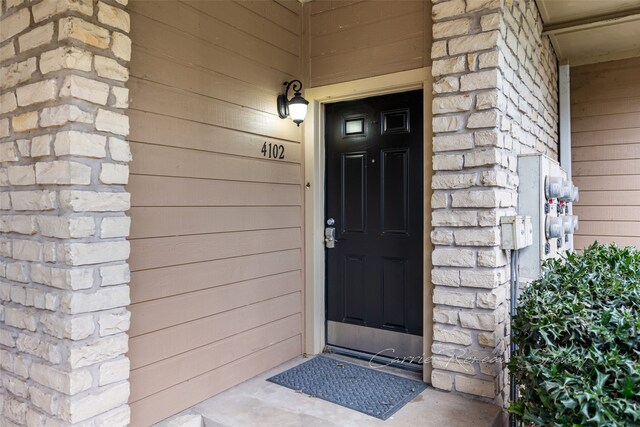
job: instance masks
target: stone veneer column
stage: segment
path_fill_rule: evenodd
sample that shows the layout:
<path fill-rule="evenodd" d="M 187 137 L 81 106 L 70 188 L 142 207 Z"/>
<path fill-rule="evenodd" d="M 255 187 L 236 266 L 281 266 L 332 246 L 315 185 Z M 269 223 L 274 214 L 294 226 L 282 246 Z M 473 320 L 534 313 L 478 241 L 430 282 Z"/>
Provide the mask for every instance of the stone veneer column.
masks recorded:
<path fill-rule="evenodd" d="M 129 317 L 129 271 L 128 267 L 130 219 L 125 215 L 131 199 L 124 187 L 128 179 L 129 146 L 125 140 L 130 126 L 124 112 L 128 105 L 128 67 L 131 49 L 129 14 L 123 10 L 128 0 L 2 0 L 0 14 L 0 277 L 0 378 L 0 426 L 123 426 L 129 424 L 129 362 L 127 358 Z"/>
<path fill-rule="evenodd" d="M 434 285 L 434 330 L 432 383 L 434 387 L 480 396 L 504 405 L 508 396 L 506 363 L 509 343 L 509 270 L 508 253 L 500 249 L 500 216 L 516 214 L 517 204 L 517 154 L 540 151 L 553 156 L 557 151 L 557 81 L 555 56 L 548 40 L 541 36 L 542 25 L 533 0 L 433 0 L 433 19 L 432 72 L 434 76 L 433 93 L 433 155 L 432 241 L 434 245 L 432 278 Z"/>

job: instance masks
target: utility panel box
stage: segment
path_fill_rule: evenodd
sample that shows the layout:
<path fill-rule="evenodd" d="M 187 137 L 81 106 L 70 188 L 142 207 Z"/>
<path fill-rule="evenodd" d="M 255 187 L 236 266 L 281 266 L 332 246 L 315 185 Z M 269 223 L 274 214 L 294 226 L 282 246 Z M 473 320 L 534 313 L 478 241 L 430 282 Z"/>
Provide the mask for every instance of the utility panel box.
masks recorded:
<path fill-rule="evenodd" d="M 557 162 L 543 155 L 523 155 L 518 158 L 519 185 L 518 194 L 518 211 L 521 216 L 530 216 L 532 228 L 532 245 L 522 249 L 520 253 L 519 271 L 521 279 L 529 281 L 537 279 L 541 273 L 541 265 L 544 260 L 557 257 L 568 250 L 573 250 L 571 237 L 578 227 L 578 218 L 570 215 L 571 205 L 578 197 L 578 191 Z"/>
<path fill-rule="evenodd" d="M 516 215 L 518 216 L 507 216 L 501 217 L 501 233 L 502 237 L 501 248 L 505 250 L 515 250 L 524 248 L 532 245 L 533 239 L 533 230 L 530 216 Z"/>

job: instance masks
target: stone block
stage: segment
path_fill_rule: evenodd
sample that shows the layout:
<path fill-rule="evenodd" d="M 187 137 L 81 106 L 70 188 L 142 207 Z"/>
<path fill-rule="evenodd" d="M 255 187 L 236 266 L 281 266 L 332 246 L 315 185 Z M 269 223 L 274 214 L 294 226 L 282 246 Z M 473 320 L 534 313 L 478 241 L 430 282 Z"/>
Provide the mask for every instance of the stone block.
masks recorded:
<path fill-rule="evenodd" d="M 461 286 L 480 288 L 487 288 L 489 289 L 494 288 L 506 282 L 507 278 L 506 275 L 506 271 L 503 267 L 498 269 L 482 269 L 471 272 L 469 271 L 461 271 Z"/>
<path fill-rule="evenodd" d="M 100 267 L 100 275 L 102 279 L 101 286 L 110 286 L 122 284 L 126 284 L 130 282 L 130 270 L 128 264 L 120 264 L 120 265 Z"/>
<path fill-rule="evenodd" d="M 120 113 L 116 113 L 108 110 L 100 109 L 99 108 L 95 124 L 97 130 L 114 133 L 118 135 L 127 136 L 129 132 L 129 117 Z"/>
<path fill-rule="evenodd" d="M 51 216 L 38 216 L 37 220 L 42 236 L 53 237 L 62 239 L 92 237 L 95 233 L 95 221 L 93 217 L 73 217 Z"/>
<path fill-rule="evenodd" d="M 430 236 L 431 240 L 434 245 L 450 245 L 454 243 L 453 232 L 449 230 L 442 230 L 438 229 L 431 232 Z"/>
<path fill-rule="evenodd" d="M 480 22 L 482 30 L 483 31 L 497 30 L 501 28 L 502 21 L 500 13 L 490 13 L 492 14 L 482 15 Z"/>
<path fill-rule="evenodd" d="M 93 269 L 76 268 L 70 269 L 58 268 L 35 264 L 31 266 L 31 278 L 34 282 L 61 289 L 79 290 L 80 289 L 88 289 L 92 287 L 94 282 L 93 275 Z"/>
<path fill-rule="evenodd" d="M 132 158 L 129 143 L 126 141 L 119 138 L 109 137 L 109 150 L 111 157 L 114 161 L 128 162 L 132 160 Z"/>
<path fill-rule="evenodd" d="M 100 336 L 107 336 L 127 332 L 130 326 L 130 320 L 131 316 L 130 312 L 125 310 L 120 312 L 114 312 L 101 314 L 98 319 L 99 329 Z"/>
<path fill-rule="evenodd" d="M 448 227 L 472 227 L 478 225 L 477 215 L 477 211 L 453 211 L 450 210 L 446 211 L 436 211 L 432 212 L 431 224 L 435 227 L 447 226 Z"/>
<path fill-rule="evenodd" d="M 129 14 L 123 9 L 112 6 L 101 1 L 98 1 L 98 21 L 104 24 L 124 31 L 128 33 L 130 30 L 130 21 Z"/>
<path fill-rule="evenodd" d="M 88 51 L 76 47 L 68 46 L 64 46 L 43 53 L 40 58 L 40 69 L 43 74 L 45 74 L 63 69 L 71 69 L 89 72 L 92 68 L 93 55 Z"/>
<path fill-rule="evenodd" d="M 62 360 L 62 349 L 60 343 L 53 343 L 48 341 L 41 335 L 34 335 L 20 334 L 16 342 L 16 346 L 18 351 L 38 357 L 54 364 L 59 364 Z"/>
<path fill-rule="evenodd" d="M 467 331 L 458 328 L 448 327 L 435 324 L 433 330 L 433 339 L 437 341 L 452 343 L 463 345 L 471 345 L 472 341 L 471 334 Z"/>
<path fill-rule="evenodd" d="M 86 44 L 92 46 L 102 49 L 108 48 L 110 43 L 110 34 L 108 30 L 77 17 L 66 17 L 59 20 L 58 40 L 76 40 Z"/>
<path fill-rule="evenodd" d="M 431 198 L 431 208 L 433 209 L 446 208 L 448 205 L 448 194 L 443 192 L 434 191 Z"/>
<path fill-rule="evenodd" d="M 91 167 L 78 162 L 64 161 L 54 161 L 50 162 L 38 162 L 35 167 L 36 173 L 36 180 L 38 184 L 64 184 L 87 185 L 91 184 Z"/>
<path fill-rule="evenodd" d="M 450 151 L 467 150 L 473 148 L 474 143 L 473 140 L 473 135 L 469 133 L 463 134 L 441 135 L 433 137 L 433 151 L 436 152 Z"/>
<path fill-rule="evenodd" d="M 129 176 L 129 168 L 127 165 L 123 165 L 111 163 L 104 163 L 101 165 L 101 169 L 99 177 L 100 181 L 104 184 L 127 184 Z"/>
<path fill-rule="evenodd" d="M 460 270 L 455 269 L 433 268 L 431 275 L 431 279 L 434 284 L 445 286 L 456 287 L 460 286 L 461 283 L 460 278 Z"/>
<path fill-rule="evenodd" d="M 434 304 L 451 306 L 454 307 L 473 308 L 475 305 L 476 296 L 474 292 L 444 290 L 439 287 L 435 287 L 433 295 L 433 300 Z"/>
<path fill-rule="evenodd" d="M 130 246 L 128 241 L 119 241 L 115 242 L 74 243 L 66 243 L 58 246 L 60 260 L 68 265 L 76 266 L 81 265 L 97 264 L 101 263 L 127 260 L 130 253 Z"/>
<path fill-rule="evenodd" d="M 471 27 L 471 19 L 467 18 L 461 18 L 459 19 L 451 20 L 443 22 L 438 22 L 433 24 L 432 31 L 433 37 L 435 40 L 445 38 L 467 34 Z"/>
<path fill-rule="evenodd" d="M 435 77 L 450 74 L 463 73 L 466 69 L 466 59 L 464 55 L 458 57 L 439 59 L 433 61 L 432 70 L 432 75 Z"/>
<path fill-rule="evenodd" d="M 466 4 L 464 0 L 451 0 L 443 2 L 432 5 L 432 15 L 434 22 L 442 19 L 457 16 L 465 13 Z"/>
<path fill-rule="evenodd" d="M 54 30 L 54 26 L 53 22 L 48 23 L 48 24 L 38 27 L 19 37 L 18 41 L 21 53 L 41 46 L 49 43 L 53 40 Z"/>
<path fill-rule="evenodd" d="M 432 365 L 434 369 L 445 370 L 470 375 L 474 375 L 476 370 L 475 366 L 473 363 L 455 358 L 438 356 L 432 356 Z"/>
<path fill-rule="evenodd" d="M 44 127 L 55 126 L 61 126 L 65 124 L 74 122 L 91 124 L 93 121 L 93 115 L 80 109 L 80 108 L 74 105 L 62 105 L 58 106 L 43 109 L 40 116 L 40 126 Z"/>
<path fill-rule="evenodd" d="M 38 128 L 38 111 L 33 111 L 13 116 L 12 119 L 12 125 L 14 132 L 27 132 Z"/>
<path fill-rule="evenodd" d="M 497 228 L 485 228 L 467 229 L 455 230 L 454 233 L 456 244 L 462 246 L 496 246 L 500 245 L 500 229 L 496 227 Z"/>
<path fill-rule="evenodd" d="M 100 192 L 86 191 L 64 190 L 60 192 L 60 198 L 61 206 L 79 212 L 93 211 L 98 212 L 108 212 L 125 211 L 130 208 L 130 194 L 126 192 Z"/>
<path fill-rule="evenodd" d="M 35 211 L 50 210 L 56 208 L 56 194 L 54 191 L 44 190 L 39 190 L 37 191 L 13 191 L 10 193 L 11 203 L 14 209 L 18 211 L 32 210 Z"/>
<path fill-rule="evenodd" d="M 437 323 L 456 325 L 458 324 L 458 317 L 459 309 L 454 308 L 438 307 L 438 306 L 433 308 L 433 321 Z"/>
<path fill-rule="evenodd" d="M 121 65 L 115 60 L 107 57 L 96 55 L 94 59 L 94 64 L 96 72 L 99 76 L 105 78 L 124 82 L 128 80 L 129 76 L 129 71 L 125 66 Z"/>
<path fill-rule="evenodd" d="M 126 237 L 129 235 L 131 222 L 131 218 L 126 216 L 120 217 L 105 217 L 101 222 L 101 228 L 100 226 L 101 234 L 101 238 L 109 238 Z"/>
<path fill-rule="evenodd" d="M 68 12 L 77 12 L 84 15 L 91 16 L 93 13 L 93 4 L 92 0 L 44 0 L 39 3 L 34 5 L 32 8 L 35 23 L 37 23 L 45 20 L 52 16 Z"/>
<path fill-rule="evenodd" d="M 432 157 L 433 171 L 451 170 L 460 170 L 463 168 L 463 164 L 464 160 L 463 155 L 457 155 L 455 154 L 451 155 L 437 154 Z"/>
<path fill-rule="evenodd" d="M 462 129 L 464 125 L 464 121 L 461 116 L 453 115 L 448 116 L 437 116 L 433 117 L 432 124 L 433 132 L 453 132 Z"/>
<path fill-rule="evenodd" d="M 0 62 L 4 62 L 16 56 L 16 53 L 15 48 L 13 43 L 9 43 L 2 46 L 0 48 Z"/>
<path fill-rule="evenodd" d="M 129 291 L 129 286 L 115 286 L 101 289 L 89 294 L 74 292 L 63 295 L 61 302 L 61 311 L 71 314 L 85 313 L 111 309 L 121 307 L 125 307 L 130 304 Z"/>
<path fill-rule="evenodd" d="M 38 320 L 38 315 L 36 310 L 22 307 L 21 308 L 6 306 L 4 309 L 4 323 L 9 326 L 34 332 L 37 328 Z"/>
<path fill-rule="evenodd" d="M 0 68 L 0 90 L 3 90 L 24 82 L 30 79 L 37 70 L 36 65 L 36 58 L 33 57 L 21 62 L 16 62 Z"/>
<path fill-rule="evenodd" d="M 115 86 L 111 88 L 112 99 L 111 106 L 118 108 L 128 108 L 129 104 L 129 91 L 127 88 Z"/>
<path fill-rule="evenodd" d="M 17 102 L 15 94 L 12 92 L 7 92 L 7 93 L 0 95 L 0 114 L 5 114 L 14 111 L 17 107 Z"/>
<path fill-rule="evenodd" d="M 15 36 L 28 28 L 30 24 L 30 14 L 28 8 L 23 8 L 15 13 L 4 17 L 0 26 L 0 43 L 1 43 Z"/>
<path fill-rule="evenodd" d="M 437 114 L 468 111 L 471 109 L 473 100 L 470 94 L 461 94 L 463 95 L 441 96 L 434 97 L 432 104 L 432 108 L 433 114 Z"/>
<path fill-rule="evenodd" d="M 37 262 L 41 260 L 42 252 L 42 243 L 37 241 L 29 240 L 13 240 L 12 249 L 12 257 L 16 260 Z"/>
<path fill-rule="evenodd" d="M 127 36 L 123 34 L 115 31 L 112 35 L 112 39 L 111 50 L 116 57 L 125 61 L 130 61 L 131 57 L 131 52 L 132 44 L 131 39 Z"/>
<path fill-rule="evenodd" d="M 73 395 L 91 388 L 93 380 L 91 373 L 87 370 L 74 370 L 70 372 L 58 369 L 54 367 L 37 363 L 33 363 L 30 368 L 30 379 L 44 386 L 68 395 Z"/>
<path fill-rule="evenodd" d="M 508 259 L 504 250 L 497 248 L 486 250 L 482 250 L 478 251 L 478 265 L 484 267 L 500 267 L 504 266 L 508 264 Z M 491 225 L 497 225 L 496 223 Z"/>
<path fill-rule="evenodd" d="M 451 189 L 468 188 L 477 185 L 477 175 L 474 173 L 470 173 L 468 174 L 439 174 L 432 177 L 432 189 Z"/>
<path fill-rule="evenodd" d="M 511 201 L 511 195 L 505 191 L 499 190 L 484 190 L 468 191 L 465 190 L 452 193 L 452 207 L 486 207 L 484 208 L 507 206 Z"/>
<path fill-rule="evenodd" d="M 124 354 L 128 351 L 128 336 L 122 332 L 121 334 L 100 338 L 91 342 L 83 342 L 81 346 L 75 346 L 69 349 L 69 354 L 67 362 L 68 366 L 73 369 L 90 366 L 99 363 L 115 358 Z"/>
<path fill-rule="evenodd" d="M 106 156 L 106 147 L 107 137 L 86 132 L 74 131 L 64 131 L 56 134 L 54 148 L 57 156 L 63 156 L 67 155 L 74 156 L 98 158 L 102 158 Z"/>
<path fill-rule="evenodd" d="M 498 325 L 498 315 L 495 311 L 491 312 L 477 312 L 465 311 L 459 313 L 460 323 L 462 327 L 466 328 L 489 331 L 495 331 Z"/>
<path fill-rule="evenodd" d="M 431 374 L 431 383 L 434 388 L 441 390 L 450 391 L 453 389 L 454 375 L 448 372 L 440 370 L 434 369 Z"/>
<path fill-rule="evenodd" d="M 33 185 L 36 183 L 35 178 L 35 173 L 33 165 L 26 166 L 10 166 L 8 169 L 8 179 L 10 184 L 15 186 L 26 185 Z"/>
<path fill-rule="evenodd" d="M 495 110 L 488 110 L 490 111 L 485 111 L 473 113 L 469 116 L 467 123 L 467 128 L 473 129 L 480 128 L 493 128 L 497 127 L 500 123 L 500 114 Z"/>
<path fill-rule="evenodd" d="M 60 91 L 60 96 L 65 97 L 72 97 L 85 100 L 96 104 L 105 105 L 109 96 L 109 92 L 110 88 L 108 84 L 80 76 L 68 75 L 65 78 Z"/>
<path fill-rule="evenodd" d="M 61 339 L 69 339 L 75 341 L 85 339 L 93 335 L 95 328 L 95 324 L 93 316 L 61 316 L 54 314 L 42 314 L 40 317 L 40 322 L 45 333 L 54 337 Z"/>
<path fill-rule="evenodd" d="M 449 55 L 456 55 L 464 53 L 475 52 L 495 48 L 497 45 L 500 33 L 497 31 L 493 31 L 489 32 L 454 38 L 448 41 Z"/>
<path fill-rule="evenodd" d="M 447 76 L 436 79 L 433 85 L 433 93 L 436 94 L 456 92 L 459 90 L 460 86 L 459 81 L 459 77 L 451 76 Z"/>
<path fill-rule="evenodd" d="M 101 386 L 125 380 L 129 378 L 130 368 L 130 363 L 128 358 L 123 358 L 115 361 L 106 362 L 100 365 L 99 372 L 99 385 Z"/>
<path fill-rule="evenodd" d="M 83 421 L 124 405 L 128 402 L 129 396 L 129 384 L 127 382 L 116 384 L 112 386 L 101 387 L 96 393 L 89 394 L 76 399 L 67 400 L 60 405 L 60 416 L 66 421 L 73 424 Z M 101 415 L 100 425 L 115 427 L 122 424 L 116 423 L 113 418 L 107 419 L 103 419 L 104 415 Z M 116 420 L 126 416 L 128 421 L 128 413 L 125 407 L 124 412 L 118 411 Z"/>
<path fill-rule="evenodd" d="M 499 88 L 501 84 L 501 78 L 498 70 L 491 69 L 489 70 L 481 71 L 468 74 L 461 76 L 460 81 L 460 89 L 463 91 L 471 91 L 483 89 L 488 89 Z"/>
<path fill-rule="evenodd" d="M 433 250 L 432 259 L 433 266 L 471 267 L 475 266 L 475 255 L 474 251 L 466 249 L 451 249 L 437 248 Z"/>
<path fill-rule="evenodd" d="M 467 4 L 466 9 L 467 13 L 477 11 L 482 11 L 494 9 L 501 9 L 505 6 L 503 0 L 467 0 Z"/>

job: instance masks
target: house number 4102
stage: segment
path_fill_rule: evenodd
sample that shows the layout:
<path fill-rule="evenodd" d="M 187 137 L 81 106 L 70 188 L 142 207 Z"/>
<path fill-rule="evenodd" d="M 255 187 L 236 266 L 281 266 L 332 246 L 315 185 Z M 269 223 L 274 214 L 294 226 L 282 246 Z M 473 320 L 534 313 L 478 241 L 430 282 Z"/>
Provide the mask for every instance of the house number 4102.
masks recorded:
<path fill-rule="evenodd" d="M 275 159 L 285 159 L 284 153 L 285 149 L 282 144 L 274 144 L 265 142 L 262 147 L 261 151 L 264 157 Z"/>

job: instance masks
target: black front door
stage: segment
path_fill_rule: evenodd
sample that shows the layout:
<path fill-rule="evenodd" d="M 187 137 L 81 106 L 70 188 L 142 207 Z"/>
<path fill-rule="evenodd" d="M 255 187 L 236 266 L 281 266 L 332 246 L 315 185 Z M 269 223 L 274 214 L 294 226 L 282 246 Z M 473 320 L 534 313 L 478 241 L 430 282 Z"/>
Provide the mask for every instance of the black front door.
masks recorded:
<path fill-rule="evenodd" d="M 328 227 L 335 227 L 335 247 L 326 249 L 327 305 L 327 340 L 330 345 L 389 356 L 418 356 L 422 355 L 423 305 L 423 94 L 421 90 L 326 105 L 326 205 L 325 219 Z"/>

